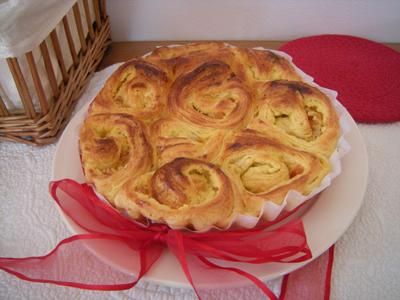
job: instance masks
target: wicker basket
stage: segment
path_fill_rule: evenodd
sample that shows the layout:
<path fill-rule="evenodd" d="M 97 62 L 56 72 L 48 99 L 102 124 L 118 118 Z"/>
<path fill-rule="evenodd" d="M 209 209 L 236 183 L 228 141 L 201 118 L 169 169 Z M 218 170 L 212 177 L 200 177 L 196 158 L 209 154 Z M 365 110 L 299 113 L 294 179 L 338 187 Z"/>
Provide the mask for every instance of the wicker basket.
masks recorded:
<path fill-rule="evenodd" d="M 49 38 L 41 43 L 37 50 L 43 60 L 46 74 L 39 74 L 37 65 L 33 56 L 33 50 L 28 52 L 22 57 L 10 57 L 6 60 L 22 104 L 21 109 L 14 111 L 8 109 L 6 104 L 0 96 L 0 140 L 13 141 L 36 145 L 43 145 L 55 141 L 59 132 L 64 128 L 77 101 L 88 81 L 89 77 L 95 70 L 102 58 L 106 49 L 110 42 L 110 27 L 105 8 L 105 1 L 93 0 L 92 13 L 95 17 L 94 22 L 90 21 L 89 5 L 88 0 L 83 0 L 79 6 L 77 1 L 69 13 L 73 14 L 74 25 L 69 21 L 66 14 L 59 25 L 63 30 L 68 43 L 68 47 L 60 47 L 59 34 L 55 28 L 50 34 Z M 71 26 L 76 26 L 80 45 L 74 45 L 74 40 L 71 34 Z M 72 58 L 71 67 L 67 67 L 65 61 L 65 54 L 67 50 Z M 50 95 L 44 91 L 43 76 L 46 76 L 47 83 L 50 87 Z M 24 73 L 21 69 L 21 59 L 25 59 L 29 71 Z M 56 79 L 55 70 L 61 70 L 61 81 Z M 56 66 L 50 56 L 50 51 L 56 55 Z M 27 80 L 33 83 L 33 88 L 29 90 Z M 33 97 L 37 100 L 34 104 Z"/>

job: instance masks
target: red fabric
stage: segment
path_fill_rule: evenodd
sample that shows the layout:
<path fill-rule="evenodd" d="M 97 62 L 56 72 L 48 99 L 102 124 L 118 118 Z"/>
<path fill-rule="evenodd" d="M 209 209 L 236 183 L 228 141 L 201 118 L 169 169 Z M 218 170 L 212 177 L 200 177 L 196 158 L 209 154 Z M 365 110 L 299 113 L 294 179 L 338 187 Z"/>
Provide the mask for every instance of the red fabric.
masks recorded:
<path fill-rule="evenodd" d="M 308 264 L 304 267 L 285 276 L 282 283 L 281 294 L 279 300 L 296 300 L 300 299 L 317 300 L 330 300 L 331 280 L 334 256 L 334 246 L 330 246 L 332 247 L 315 260 Z"/>
<path fill-rule="evenodd" d="M 293 220 L 275 229 L 265 230 L 271 224 L 263 224 L 251 230 L 213 231 L 205 233 L 196 233 L 169 229 L 166 225 L 152 225 L 145 227 L 136 223 L 125 217 L 108 205 L 98 199 L 90 186 L 70 180 L 62 180 L 51 184 L 50 191 L 54 199 L 66 215 L 89 233 L 72 236 L 62 241 L 48 255 L 37 257 L 15 258 L 0 258 L 0 269 L 27 281 L 42 282 L 94 290 L 119 290 L 133 287 L 161 255 L 166 244 L 179 261 L 186 276 L 200 299 L 216 299 L 209 286 L 219 282 L 233 286 L 247 279 L 252 286 L 257 288 L 259 293 L 253 299 L 278 299 L 262 281 L 234 266 L 236 262 L 245 262 L 254 264 L 272 262 L 299 262 L 311 259 L 311 252 L 308 247 L 303 225 L 300 219 Z M 92 247 L 101 242 L 110 251 L 121 249 L 129 253 L 131 274 L 113 267 L 93 253 Z M 71 260 L 71 256 L 81 256 L 81 260 Z"/>
<path fill-rule="evenodd" d="M 338 35 L 320 35 L 295 40 L 285 44 L 280 49 L 293 57 L 293 62 L 302 70 L 313 77 L 319 85 L 336 90 L 339 94 L 338 98 L 347 109 L 356 121 L 372 123 L 381 122 L 392 122 L 400 120 L 400 53 L 381 44 L 357 37 Z"/>

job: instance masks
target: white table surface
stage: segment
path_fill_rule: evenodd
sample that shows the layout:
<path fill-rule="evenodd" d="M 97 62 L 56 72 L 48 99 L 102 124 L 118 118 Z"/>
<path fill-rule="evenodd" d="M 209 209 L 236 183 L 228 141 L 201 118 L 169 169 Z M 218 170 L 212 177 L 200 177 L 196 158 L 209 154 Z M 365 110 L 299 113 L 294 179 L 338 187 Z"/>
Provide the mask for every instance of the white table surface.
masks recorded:
<path fill-rule="evenodd" d="M 337 243 L 334 263 L 331 299 L 335 300 L 350 299 L 400 299 L 400 287 L 399 283 L 400 271 L 400 122 L 386 125 L 358 125 L 365 140 L 369 157 L 369 180 L 364 203 L 353 224 Z M 51 177 L 52 158 L 55 150 L 55 145 L 36 147 L 13 143 L 0 142 L 0 257 L 20 257 L 46 254 L 62 239 L 71 235 L 62 221 L 48 192 L 48 184 Z M 165 287 L 142 281 L 133 289 L 127 291 L 107 292 L 88 291 L 46 284 L 31 283 L 20 280 L 0 270 L 0 299 L 117 299 L 164 300 L 175 299 L 184 300 L 195 299 L 193 292 L 189 290 Z M 251 292 L 243 288 L 221 295 L 220 299 L 248 299 Z M 270 283 L 270 287 L 276 292 L 280 289 L 280 278 Z"/>

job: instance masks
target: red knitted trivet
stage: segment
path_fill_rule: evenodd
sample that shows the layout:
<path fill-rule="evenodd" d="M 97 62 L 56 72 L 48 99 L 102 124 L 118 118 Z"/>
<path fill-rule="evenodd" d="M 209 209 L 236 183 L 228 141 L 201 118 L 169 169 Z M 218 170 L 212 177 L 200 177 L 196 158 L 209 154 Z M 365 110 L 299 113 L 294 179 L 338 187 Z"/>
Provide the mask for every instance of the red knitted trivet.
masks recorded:
<path fill-rule="evenodd" d="M 283 45 L 280 49 L 292 56 L 295 64 L 307 73 L 314 77 L 316 82 L 322 86 L 336 90 L 339 94 L 338 98 L 349 111 L 355 120 L 361 122 L 391 122 L 400 120 L 400 53 L 385 46 L 362 38 L 340 35 L 320 35 L 294 40 Z"/>

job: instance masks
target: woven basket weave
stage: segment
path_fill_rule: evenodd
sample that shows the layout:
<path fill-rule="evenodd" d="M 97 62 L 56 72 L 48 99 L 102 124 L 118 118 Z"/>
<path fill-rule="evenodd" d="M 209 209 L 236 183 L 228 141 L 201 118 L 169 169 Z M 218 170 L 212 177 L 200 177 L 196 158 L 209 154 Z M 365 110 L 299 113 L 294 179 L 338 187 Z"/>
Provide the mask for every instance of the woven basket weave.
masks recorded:
<path fill-rule="evenodd" d="M 46 42 L 46 38 L 38 47 L 44 63 L 47 78 L 51 88 L 51 96 L 47 95 L 44 91 L 43 77 L 39 73 L 32 51 L 27 52 L 22 58 L 10 57 L 6 59 L 23 107 L 17 111 L 8 110 L 5 102 L 0 97 L 0 140 L 13 141 L 36 145 L 48 144 L 54 141 L 59 133 L 64 127 L 68 120 L 77 100 L 88 82 L 89 76 L 93 73 L 100 62 L 110 41 L 110 29 L 109 20 L 106 14 L 105 1 L 93 0 L 93 5 L 95 16 L 94 23 L 89 20 L 89 9 L 88 0 L 82 0 L 84 10 L 81 14 L 78 2 L 71 8 L 75 24 L 70 24 L 66 15 L 62 20 L 62 26 L 68 42 L 67 50 L 60 47 L 59 36 L 55 28 L 49 35 L 51 43 Z M 74 40 L 71 34 L 71 25 L 76 26 L 79 37 L 80 45 L 74 45 Z M 67 69 L 63 52 L 68 51 L 72 58 L 73 64 Z M 29 72 L 21 72 L 20 59 L 25 59 L 29 67 Z M 54 51 L 58 66 L 53 65 L 50 57 L 49 50 Z M 58 83 L 55 73 L 56 66 L 61 72 L 62 80 Z M 27 83 L 27 75 L 34 84 L 34 89 L 29 90 Z M 32 99 L 34 94 L 37 99 L 37 106 Z M 84 34 L 84 26 L 87 26 L 87 35 Z M 87 17 L 82 19 L 82 15 Z"/>

